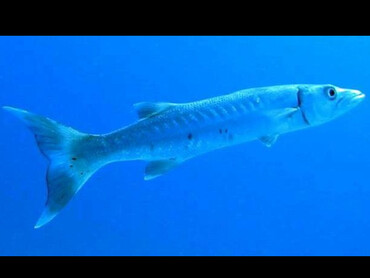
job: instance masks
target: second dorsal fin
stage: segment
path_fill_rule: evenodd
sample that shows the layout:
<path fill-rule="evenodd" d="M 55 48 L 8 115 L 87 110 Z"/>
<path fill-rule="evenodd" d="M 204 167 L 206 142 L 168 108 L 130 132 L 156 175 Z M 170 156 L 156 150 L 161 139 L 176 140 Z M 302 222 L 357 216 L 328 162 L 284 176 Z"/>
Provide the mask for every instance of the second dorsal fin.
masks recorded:
<path fill-rule="evenodd" d="M 156 115 L 176 105 L 175 103 L 159 102 L 154 102 L 156 103 L 150 102 L 142 102 L 134 104 L 134 108 L 137 112 L 139 119 L 142 119 Z"/>

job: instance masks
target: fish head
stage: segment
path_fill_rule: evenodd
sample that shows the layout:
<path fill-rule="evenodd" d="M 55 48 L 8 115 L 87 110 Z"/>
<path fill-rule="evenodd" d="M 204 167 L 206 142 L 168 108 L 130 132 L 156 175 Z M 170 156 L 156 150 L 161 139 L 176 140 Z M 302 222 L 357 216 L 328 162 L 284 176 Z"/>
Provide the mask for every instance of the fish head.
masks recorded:
<path fill-rule="evenodd" d="M 351 110 L 364 100 L 365 94 L 364 94 L 358 90 L 352 89 L 345 89 L 329 84 L 327 85 L 310 85 L 298 86 L 298 105 L 307 124 L 312 125 L 318 125 L 330 121 Z"/>

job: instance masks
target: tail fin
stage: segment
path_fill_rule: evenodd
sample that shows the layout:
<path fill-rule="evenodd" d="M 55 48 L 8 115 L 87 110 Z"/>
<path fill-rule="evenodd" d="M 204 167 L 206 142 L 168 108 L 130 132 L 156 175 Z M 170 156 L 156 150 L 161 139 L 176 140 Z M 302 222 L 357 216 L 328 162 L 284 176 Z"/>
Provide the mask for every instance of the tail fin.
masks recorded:
<path fill-rule="evenodd" d="M 94 151 L 101 139 L 98 136 L 81 133 L 69 127 L 64 126 L 48 118 L 33 114 L 24 110 L 5 106 L 3 108 L 22 120 L 34 134 L 40 151 L 48 158 L 49 162 L 46 179 L 47 180 L 48 194 L 46 206 L 34 228 L 39 228 L 53 219 L 72 198 L 84 184 L 94 172 L 98 170 L 102 165 L 94 155 Z"/>

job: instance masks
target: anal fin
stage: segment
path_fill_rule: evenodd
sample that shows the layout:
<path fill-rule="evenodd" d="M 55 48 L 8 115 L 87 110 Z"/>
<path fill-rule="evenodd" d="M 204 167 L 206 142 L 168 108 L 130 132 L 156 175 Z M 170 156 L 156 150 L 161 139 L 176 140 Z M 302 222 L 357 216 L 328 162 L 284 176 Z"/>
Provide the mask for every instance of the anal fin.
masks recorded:
<path fill-rule="evenodd" d="M 146 180 L 150 180 L 155 178 L 165 173 L 166 173 L 181 163 L 173 159 L 169 159 L 171 160 L 162 160 L 150 161 L 147 165 L 145 169 L 145 174 L 144 179 Z"/>
<path fill-rule="evenodd" d="M 279 136 L 280 135 L 272 135 L 268 136 L 263 136 L 258 139 L 268 147 L 271 147 L 277 140 Z"/>

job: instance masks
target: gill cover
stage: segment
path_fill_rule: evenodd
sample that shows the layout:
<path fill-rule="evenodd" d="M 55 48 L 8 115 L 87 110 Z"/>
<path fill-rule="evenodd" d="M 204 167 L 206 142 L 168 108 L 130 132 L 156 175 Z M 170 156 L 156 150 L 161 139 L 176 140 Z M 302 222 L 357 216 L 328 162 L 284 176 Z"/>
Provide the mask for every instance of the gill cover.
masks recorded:
<path fill-rule="evenodd" d="M 302 114 L 306 121 L 311 125 L 319 125 L 334 119 L 347 112 L 361 102 L 365 95 L 360 92 L 360 91 L 352 89 L 345 89 L 329 84 L 323 85 L 299 85 L 298 100 Z"/>

